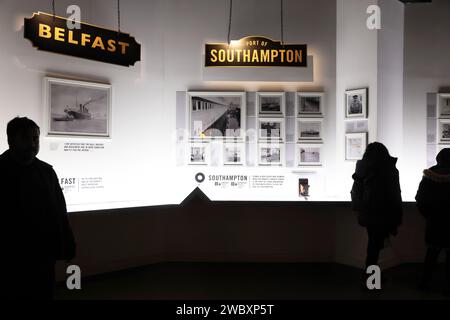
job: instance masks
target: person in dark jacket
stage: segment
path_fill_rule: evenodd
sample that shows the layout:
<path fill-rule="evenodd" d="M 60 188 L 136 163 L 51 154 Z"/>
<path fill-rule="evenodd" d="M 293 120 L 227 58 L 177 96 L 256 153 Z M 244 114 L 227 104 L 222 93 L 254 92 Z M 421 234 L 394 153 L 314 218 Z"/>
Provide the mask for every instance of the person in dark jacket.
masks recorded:
<path fill-rule="evenodd" d="M 27 118 L 15 118 L 8 123 L 7 130 L 9 149 L 0 156 L 0 198 L 2 229 L 0 233 L 0 248 L 2 256 L 1 270 L 2 280 L 1 297 L 14 298 L 52 299 L 55 281 L 55 261 L 60 260 L 68 261 L 74 258 L 76 250 L 75 240 L 68 220 L 65 199 L 59 184 L 57 176 L 52 166 L 36 158 L 39 151 L 39 128 L 34 121 Z"/>
<path fill-rule="evenodd" d="M 399 173 L 396 167 L 397 158 L 391 157 L 386 147 L 382 143 L 375 142 L 368 145 L 362 159 L 356 163 L 356 169 L 353 175 L 354 183 L 351 191 L 352 203 L 353 209 L 358 212 L 358 223 L 367 229 L 368 236 L 368 240 L 366 262 L 366 267 L 373 265 L 378 265 L 379 254 L 384 247 L 385 239 L 392 235 L 396 235 L 398 227 L 402 224 L 402 203 L 401 192 L 399 182 Z"/>
<path fill-rule="evenodd" d="M 437 262 L 440 253 L 444 248 L 446 251 L 446 269 L 447 283 L 446 294 L 450 293 L 450 149 L 447 148 L 440 151 L 436 158 L 437 165 L 425 170 L 416 197 L 418 208 L 420 212 L 426 219 L 426 230 L 425 241 L 427 245 L 427 251 L 424 263 L 424 268 L 423 277 L 419 287 L 421 289 L 429 289 L 430 283 L 432 279 L 432 272 Z"/>

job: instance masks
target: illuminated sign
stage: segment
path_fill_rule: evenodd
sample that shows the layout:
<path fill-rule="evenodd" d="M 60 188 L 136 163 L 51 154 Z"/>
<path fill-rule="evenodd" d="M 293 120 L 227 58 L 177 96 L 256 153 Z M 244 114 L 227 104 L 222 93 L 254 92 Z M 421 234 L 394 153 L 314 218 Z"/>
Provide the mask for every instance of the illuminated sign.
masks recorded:
<path fill-rule="evenodd" d="M 68 19 L 40 12 L 34 14 L 32 18 L 25 18 L 24 29 L 24 37 L 32 42 L 34 46 L 41 50 L 114 64 L 126 66 L 134 65 L 136 61 L 140 61 L 140 54 L 141 46 L 136 42 L 135 38 L 130 35 L 84 23 L 80 23 L 80 29 L 69 29 L 67 26 Z"/>
<path fill-rule="evenodd" d="M 205 67 L 307 67 L 307 45 L 303 44 L 283 44 L 279 41 L 274 41 L 269 38 L 252 36 L 243 38 L 238 41 L 232 41 L 231 44 L 224 43 L 220 44 L 205 44 Z"/>

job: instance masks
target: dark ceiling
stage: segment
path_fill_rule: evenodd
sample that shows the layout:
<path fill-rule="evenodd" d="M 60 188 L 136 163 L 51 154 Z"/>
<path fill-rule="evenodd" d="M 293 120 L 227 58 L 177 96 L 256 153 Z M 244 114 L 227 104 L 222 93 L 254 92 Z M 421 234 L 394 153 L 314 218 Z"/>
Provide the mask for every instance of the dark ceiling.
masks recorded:
<path fill-rule="evenodd" d="M 431 0 L 398 0 L 404 3 L 430 3 L 433 1 Z"/>

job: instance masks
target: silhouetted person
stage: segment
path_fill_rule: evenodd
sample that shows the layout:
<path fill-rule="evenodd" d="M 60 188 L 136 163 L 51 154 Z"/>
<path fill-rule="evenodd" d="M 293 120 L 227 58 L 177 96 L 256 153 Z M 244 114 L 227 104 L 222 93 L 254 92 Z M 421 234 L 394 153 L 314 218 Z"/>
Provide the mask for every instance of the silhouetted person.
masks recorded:
<path fill-rule="evenodd" d="M 425 170 L 416 197 L 417 204 L 420 212 L 426 219 L 426 234 L 425 239 L 427 246 L 427 252 L 424 263 L 424 268 L 423 277 L 421 282 L 419 288 L 424 290 L 429 289 L 433 270 L 436 265 L 440 253 L 444 248 L 446 251 L 446 269 L 447 283 L 446 294 L 450 294 L 450 149 L 446 148 L 439 152 L 436 158 L 437 165 Z"/>
<path fill-rule="evenodd" d="M 8 123 L 7 130 L 9 149 L 0 156 L 0 188 L 1 224 L 0 241 L 2 260 L 0 268 L 2 280 L 1 295 L 10 298 L 52 299 L 53 295 L 55 282 L 55 260 L 71 260 L 75 255 L 75 241 L 68 221 L 65 200 L 55 172 L 50 165 L 36 158 L 39 151 L 39 137 L 40 131 L 36 123 L 27 118 L 15 118 Z"/>
<path fill-rule="evenodd" d="M 386 147 L 382 143 L 375 142 L 368 145 L 362 159 L 356 163 L 356 169 L 353 175 L 354 183 L 351 192 L 353 209 L 358 212 L 358 223 L 367 229 L 368 239 L 366 263 L 366 267 L 373 265 L 378 265 L 378 261 L 380 252 L 384 247 L 385 240 L 391 235 L 396 235 L 399 227 L 402 221 L 402 203 L 401 192 L 399 182 L 399 173 L 396 167 L 397 158 L 391 157 Z"/>

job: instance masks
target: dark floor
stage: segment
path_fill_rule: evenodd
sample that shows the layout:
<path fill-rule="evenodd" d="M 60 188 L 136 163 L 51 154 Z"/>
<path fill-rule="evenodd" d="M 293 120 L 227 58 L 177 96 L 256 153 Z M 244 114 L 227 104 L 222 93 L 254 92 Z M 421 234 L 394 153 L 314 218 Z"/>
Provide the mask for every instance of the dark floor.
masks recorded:
<path fill-rule="evenodd" d="M 155 265 L 87 278 L 82 280 L 82 290 L 69 291 L 59 284 L 55 298 L 63 300 L 70 299 L 89 299 L 176 300 L 322 300 L 357 300 L 361 299 L 390 300 L 424 300 L 449 299 L 442 294 L 445 282 L 445 274 L 441 265 L 436 271 L 432 292 L 420 292 L 416 288 L 422 265 L 418 264 L 407 264 L 384 271 L 387 281 L 380 292 L 365 292 L 360 289 L 361 270 L 337 264 L 252 264 L 170 263 L 163 263 Z"/>

